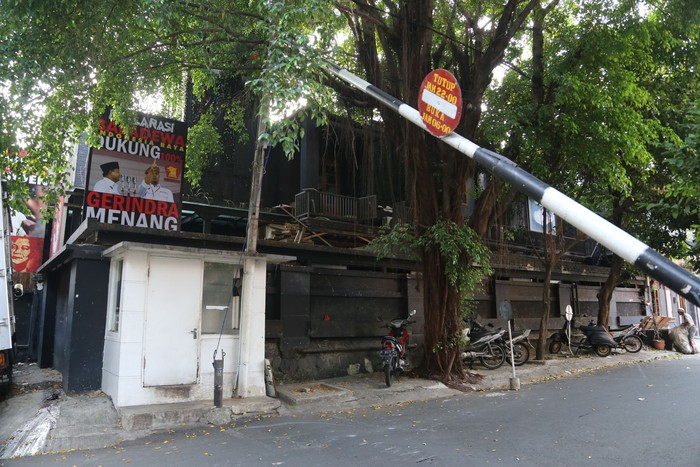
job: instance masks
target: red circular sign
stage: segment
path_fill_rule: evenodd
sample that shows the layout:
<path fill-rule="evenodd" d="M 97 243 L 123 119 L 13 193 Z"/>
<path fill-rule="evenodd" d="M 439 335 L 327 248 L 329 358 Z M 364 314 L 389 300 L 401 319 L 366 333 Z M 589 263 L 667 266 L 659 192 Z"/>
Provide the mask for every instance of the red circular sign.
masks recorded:
<path fill-rule="evenodd" d="M 452 132 L 457 126 L 461 117 L 462 109 L 462 103 L 461 90 L 455 78 L 448 70 L 438 69 L 429 73 L 424 79 L 420 88 L 418 99 L 419 111 L 428 131 L 433 135 L 439 137 L 445 136 Z"/>

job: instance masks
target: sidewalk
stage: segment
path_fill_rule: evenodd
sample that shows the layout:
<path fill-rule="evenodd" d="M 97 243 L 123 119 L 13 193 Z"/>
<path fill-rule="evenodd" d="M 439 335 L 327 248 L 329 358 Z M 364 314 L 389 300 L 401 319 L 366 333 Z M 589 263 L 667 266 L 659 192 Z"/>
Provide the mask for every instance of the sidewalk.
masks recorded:
<path fill-rule="evenodd" d="M 53 369 L 40 369 L 35 364 L 19 365 L 15 372 L 15 395 L 0 404 L 0 459 L 71 450 L 93 449 L 117 445 L 122 441 L 141 438 L 157 430 L 212 425 L 223 425 L 250 417 L 320 413 L 386 406 L 465 394 L 435 381 L 404 376 L 387 389 L 382 373 L 363 374 L 326 380 L 276 386 L 277 398 L 224 399 L 223 408 L 215 408 L 212 401 L 134 407 L 115 409 L 110 398 L 100 391 L 74 395 L 66 395 L 60 387 L 61 375 Z M 676 352 L 645 349 L 636 354 L 619 353 L 603 358 L 592 355 L 572 357 L 561 354 L 544 361 L 528 363 L 515 369 L 515 378 L 521 386 L 619 365 L 632 365 L 654 360 L 677 358 L 700 359 L 700 355 L 683 355 Z M 488 370 L 476 365 L 473 370 L 484 377 L 472 387 L 475 391 L 511 390 L 513 382 L 513 368 L 507 364 L 496 370 Z"/>

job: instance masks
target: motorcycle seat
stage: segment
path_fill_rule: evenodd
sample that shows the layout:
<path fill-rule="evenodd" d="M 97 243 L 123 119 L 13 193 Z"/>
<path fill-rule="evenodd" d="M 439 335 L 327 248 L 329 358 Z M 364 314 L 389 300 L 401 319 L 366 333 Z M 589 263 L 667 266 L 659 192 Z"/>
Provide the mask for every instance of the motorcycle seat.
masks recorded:
<path fill-rule="evenodd" d="M 483 329 L 472 329 L 469 334 L 470 338 L 475 341 L 485 336 L 494 335 L 498 333 L 500 331 L 494 331 Z"/>
<path fill-rule="evenodd" d="M 596 325 L 582 325 L 578 327 L 580 328 L 579 329 L 584 332 L 606 332 L 607 334 L 607 330 L 602 326 Z"/>
<path fill-rule="evenodd" d="M 630 329 L 635 326 L 634 324 L 630 324 L 621 328 L 614 328 L 616 329 L 611 328 L 610 327 L 609 332 L 617 332 L 626 331 Z"/>

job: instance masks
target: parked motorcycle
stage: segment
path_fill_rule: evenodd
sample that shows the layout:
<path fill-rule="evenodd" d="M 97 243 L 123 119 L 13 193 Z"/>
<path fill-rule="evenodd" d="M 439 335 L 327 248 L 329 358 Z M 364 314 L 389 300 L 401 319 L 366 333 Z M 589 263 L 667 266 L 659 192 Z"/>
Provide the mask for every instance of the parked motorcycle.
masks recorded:
<path fill-rule="evenodd" d="M 605 357 L 611 354 L 613 348 L 618 346 L 607 331 L 604 326 L 598 326 L 591 320 L 588 325 L 582 325 L 577 327 L 585 335 L 576 339 L 573 335 L 569 346 L 575 349 L 574 354 L 577 355 L 582 351 L 594 351 L 598 356 Z M 550 340 L 549 349 L 550 353 L 559 353 L 563 344 L 569 344 L 569 329 L 568 324 L 570 323 L 565 322 L 562 328 L 550 336 Z M 571 328 L 575 327 L 573 321 Z"/>
<path fill-rule="evenodd" d="M 412 310 L 407 319 L 396 319 L 384 325 L 389 331 L 387 335 L 382 337 L 382 349 L 379 353 L 382 359 L 386 386 L 391 387 L 394 378 L 402 374 L 407 366 L 406 359 L 406 349 L 408 345 L 409 335 L 407 329 L 407 325 L 417 322 L 409 319 L 416 314 L 416 310 Z"/>
<path fill-rule="evenodd" d="M 479 360 L 483 366 L 489 369 L 496 369 L 504 364 L 506 356 L 506 350 L 502 343 L 505 330 L 489 331 L 483 328 L 472 331 L 472 326 L 463 329 L 463 337 L 466 342 L 463 346 L 461 356 L 464 363 L 472 367 L 475 360 Z"/>
<path fill-rule="evenodd" d="M 530 353 L 530 348 L 534 349 L 534 346 L 530 343 L 529 338 L 531 332 L 530 328 L 523 331 L 511 331 L 512 336 L 513 354 L 513 362 L 514 366 L 522 366 L 529 361 Z M 511 358 L 510 349 L 510 341 L 506 340 L 505 342 L 506 350 L 506 358 L 509 363 L 511 363 L 510 356 Z"/>
<path fill-rule="evenodd" d="M 515 366 L 521 366 L 529 361 L 530 353 L 530 348 L 534 349 L 534 347 L 529 340 L 530 328 L 523 331 L 511 331 L 511 335 L 513 346 L 513 358 Z M 511 350 L 507 332 L 504 332 L 504 335 L 499 343 L 505 348 L 506 356 L 506 360 L 510 365 L 511 361 Z M 475 320 L 473 320 L 471 325 L 472 331 L 476 329 L 483 329 L 487 330 L 494 327 L 490 323 L 486 325 L 486 328 Z"/>
<path fill-rule="evenodd" d="M 616 347 L 624 350 L 630 353 L 638 353 L 643 347 L 643 342 L 640 334 L 642 334 L 639 324 L 632 324 L 622 328 L 614 330 L 610 330 L 610 334 L 617 345 Z"/>

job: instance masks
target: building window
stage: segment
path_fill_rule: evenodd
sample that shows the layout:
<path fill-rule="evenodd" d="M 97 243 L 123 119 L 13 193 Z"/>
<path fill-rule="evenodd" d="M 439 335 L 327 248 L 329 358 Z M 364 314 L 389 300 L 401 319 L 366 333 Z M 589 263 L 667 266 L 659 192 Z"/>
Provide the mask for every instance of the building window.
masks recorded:
<path fill-rule="evenodd" d="M 109 332 L 119 332 L 119 323 L 121 304 L 122 274 L 123 270 L 123 260 L 112 261 L 111 282 L 110 287 L 111 295 L 109 299 L 110 306 L 109 311 Z"/>
<path fill-rule="evenodd" d="M 239 297 L 234 295 L 234 281 L 240 276 L 240 267 L 230 264 L 205 262 L 204 269 L 202 303 L 202 333 L 207 334 L 231 334 L 239 328 Z"/>

